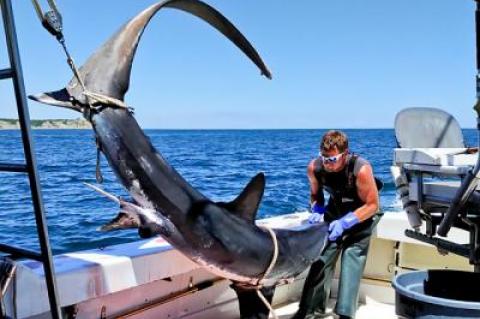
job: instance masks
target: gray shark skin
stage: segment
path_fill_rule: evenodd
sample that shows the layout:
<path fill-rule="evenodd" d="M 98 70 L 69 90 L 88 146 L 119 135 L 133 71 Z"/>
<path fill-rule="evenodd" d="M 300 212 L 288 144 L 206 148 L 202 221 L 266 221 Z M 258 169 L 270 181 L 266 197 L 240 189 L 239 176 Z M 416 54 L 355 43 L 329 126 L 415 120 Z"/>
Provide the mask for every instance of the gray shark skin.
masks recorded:
<path fill-rule="evenodd" d="M 227 203 L 214 203 L 188 183 L 154 148 L 128 109 L 89 101 L 96 108 L 89 108 L 87 99 L 75 77 L 65 89 L 29 97 L 40 102 L 69 108 L 83 113 L 92 124 L 100 149 L 107 159 L 113 171 L 138 205 L 122 207 L 138 217 L 141 231 L 146 235 L 160 234 L 179 251 L 194 261 L 221 276 L 246 285 L 256 285 L 259 279 L 265 279 L 264 285 L 272 285 L 293 277 L 303 271 L 318 258 L 327 241 L 328 228 L 324 223 L 298 230 L 274 230 L 278 244 L 278 257 L 272 270 L 263 278 L 274 254 L 274 244 L 269 231 L 255 225 L 255 217 L 265 188 L 265 178 L 262 172 L 255 176 L 236 199 Z M 79 73 L 88 91 L 122 101 L 128 88 L 132 61 L 140 38 L 146 25 L 157 11 L 165 7 L 175 8 L 192 14 L 204 20 L 222 33 L 246 54 L 267 78 L 272 76 L 254 48 L 235 26 L 213 8 L 198 0 L 171 0 L 154 4 L 129 21 L 81 67 Z"/>

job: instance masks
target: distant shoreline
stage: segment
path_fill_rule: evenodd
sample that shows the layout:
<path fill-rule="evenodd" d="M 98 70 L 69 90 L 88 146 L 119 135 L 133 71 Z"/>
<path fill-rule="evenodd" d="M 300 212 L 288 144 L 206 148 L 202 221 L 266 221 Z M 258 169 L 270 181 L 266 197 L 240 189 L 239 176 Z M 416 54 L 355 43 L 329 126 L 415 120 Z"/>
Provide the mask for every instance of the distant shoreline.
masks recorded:
<path fill-rule="evenodd" d="M 313 130 L 317 130 L 322 131 L 332 129 L 338 129 L 347 131 L 366 130 L 393 130 L 393 127 L 371 128 L 345 128 L 341 127 L 329 128 L 324 128 L 320 127 L 316 128 L 160 128 L 144 127 L 143 130 L 181 131 L 281 131 L 288 130 L 292 131 Z M 83 118 L 79 118 L 75 119 L 55 119 L 31 120 L 31 128 L 34 129 L 52 130 L 75 129 L 79 129 L 84 130 L 91 129 L 91 124 Z M 20 127 L 18 119 L 12 119 L 0 118 L 0 130 L 19 130 Z M 477 128 L 462 127 L 462 130 L 474 130 Z"/>
<path fill-rule="evenodd" d="M 76 119 L 56 119 L 34 120 L 30 121 L 32 129 L 90 129 L 91 125 L 88 121 L 82 118 Z M 19 119 L 10 119 L 0 118 L 0 130 L 9 130 L 20 129 Z"/>

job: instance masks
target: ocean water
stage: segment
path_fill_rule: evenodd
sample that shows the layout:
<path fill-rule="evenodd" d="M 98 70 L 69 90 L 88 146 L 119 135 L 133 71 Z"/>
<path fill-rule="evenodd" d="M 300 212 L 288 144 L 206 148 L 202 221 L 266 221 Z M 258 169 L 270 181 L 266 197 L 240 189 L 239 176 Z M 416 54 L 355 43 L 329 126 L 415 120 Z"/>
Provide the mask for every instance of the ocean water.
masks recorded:
<path fill-rule="evenodd" d="M 266 176 L 266 189 L 258 214 L 260 218 L 308 210 L 309 188 L 306 172 L 307 163 L 318 154 L 319 139 L 326 130 L 146 130 L 147 134 L 158 151 L 195 187 L 211 199 L 217 201 L 226 201 L 234 199 L 253 176 L 262 170 Z M 117 215 L 118 209 L 116 205 L 85 186 L 83 182 L 95 183 L 96 151 L 92 132 L 88 130 L 34 130 L 33 136 L 52 248 L 55 254 L 139 240 L 136 230 L 126 230 L 111 232 L 100 232 L 96 229 Z M 0 243 L 38 250 L 38 245 L 27 176 L 17 173 L 1 173 L 0 178 Z M 350 149 L 366 158 L 373 166 L 375 175 L 383 180 L 385 186 L 381 194 L 381 210 L 395 213 L 400 211 L 389 169 L 392 162 L 393 149 L 396 144 L 393 129 L 345 130 L 350 139 Z M 20 132 L 15 130 L 0 131 L 0 162 L 24 162 Z M 106 160 L 102 157 L 103 188 L 118 195 L 129 197 L 108 167 Z M 463 130 L 467 144 L 471 146 L 476 145 L 476 130 Z"/>

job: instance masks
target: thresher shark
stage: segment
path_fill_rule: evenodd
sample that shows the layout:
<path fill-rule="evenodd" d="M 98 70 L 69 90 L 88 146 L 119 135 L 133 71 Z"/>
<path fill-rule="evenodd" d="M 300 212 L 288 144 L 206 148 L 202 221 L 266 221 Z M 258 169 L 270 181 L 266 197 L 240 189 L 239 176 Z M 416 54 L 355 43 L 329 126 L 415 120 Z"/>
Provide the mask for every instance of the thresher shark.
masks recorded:
<path fill-rule="evenodd" d="M 255 49 L 236 27 L 220 13 L 205 3 L 195 0 L 170 0 L 154 4 L 129 21 L 87 60 L 65 89 L 29 97 L 39 102 L 68 108 L 82 113 L 91 123 L 96 137 L 99 150 L 104 154 L 116 175 L 138 205 L 121 201 L 121 209 L 137 219 L 142 233 L 150 235 L 159 234 L 187 257 L 218 275 L 232 280 L 235 284 L 248 287 L 273 286 L 300 273 L 316 260 L 327 241 L 327 226 L 323 223 L 297 230 L 265 229 L 255 225 L 255 218 L 265 188 L 265 178 L 263 172 L 256 175 L 236 199 L 230 202 L 213 202 L 189 184 L 162 156 L 152 145 L 125 104 L 124 97 L 128 89 L 132 63 L 139 41 L 148 22 L 161 8 L 172 8 L 187 12 L 207 22 L 234 43 L 261 71 L 262 75 L 271 78 L 270 72 Z"/>

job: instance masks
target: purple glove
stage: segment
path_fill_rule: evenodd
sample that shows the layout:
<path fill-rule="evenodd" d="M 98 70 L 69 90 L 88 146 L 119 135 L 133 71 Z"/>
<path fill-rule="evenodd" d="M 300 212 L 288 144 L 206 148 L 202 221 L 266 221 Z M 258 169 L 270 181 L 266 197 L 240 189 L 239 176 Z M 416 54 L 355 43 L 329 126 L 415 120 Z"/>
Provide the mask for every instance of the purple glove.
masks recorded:
<path fill-rule="evenodd" d="M 313 224 L 321 222 L 323 218 L 323 214 L 326 212 L 326 208 L 323 206 L 317 204 L 317 202 L 313 202 L 312 206 L 311 207 L 312 214 L 309 216 L 308 221 L 311 224 Z"/>
<path fill-rule="evenodd" d="M 330 241 L 334 241 L 342 235 L 344 231 L 349 229 L 359 223 L 360 221 L 356 215 L 352 212 L 350 212 L 338 220 L 336 220 L 332 221 L 329 226 L 329 239 Z"/>
<path fill-rule="evenodd" d="M 311 212 L 313 213 L 324 214 L 326 212 L 326 208 L 323 206 L 316 203 L 318 202 L 314 201 L 311 206 Z"/>

